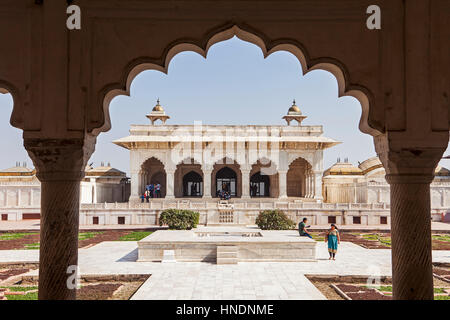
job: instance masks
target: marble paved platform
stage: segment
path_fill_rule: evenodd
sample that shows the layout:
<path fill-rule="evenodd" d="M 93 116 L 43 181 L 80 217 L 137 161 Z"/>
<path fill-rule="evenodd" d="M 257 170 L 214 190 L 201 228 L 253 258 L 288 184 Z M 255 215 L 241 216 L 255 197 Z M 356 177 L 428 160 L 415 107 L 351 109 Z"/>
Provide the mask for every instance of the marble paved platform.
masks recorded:
<path fill-rule="evenodd" d="M 294 230 L 278 231 L 269 231 L 251 227 L 200 227 L 192 230 L 163 230 L 157 231 L 138 242 L 139 261 L 159 262 L 163 259 L 163 251 L 168 250 L 174 250 L 176 261 L 191 262 L 215 262 L 218 258 L 217 248 L 223 246 L 234 247 L 236 251 L 236 260 L 242 262 L 290 262 L 315 261 L 317 242 L 306 237 L 299 237 L 298 232 Z"/>
<path fill-rule="evenodd" d="M 147 262 L 137 262 L 137 242 L 103 242 L 90 248 L 79 250 L 80 274 L 91 275 L 122 274 L 147 274 L 152 275 L 134 295 L 132 299 L 326 299 L 305 276 L 309 274 L 324 275 L 370 275 L 391 276 L 390 250 L 386 249 L 369 250 L 348 242 L 341 243 L 336 261 L 329 261 L 326 244 L 322 242 L 317 243 L 317 262 L 241 262 L 236 265 L 217 265 L 209 263 L 193 262 L 166 264 Z M 0 255 L 0 263 L 25 262 L 38 262 L 38 250 L 1 250 Z M 433 262 L 450 262 L 450 251 L 433 251 Z M 31 271 L 29 275 L 37 275 L 37 271 Z"/>

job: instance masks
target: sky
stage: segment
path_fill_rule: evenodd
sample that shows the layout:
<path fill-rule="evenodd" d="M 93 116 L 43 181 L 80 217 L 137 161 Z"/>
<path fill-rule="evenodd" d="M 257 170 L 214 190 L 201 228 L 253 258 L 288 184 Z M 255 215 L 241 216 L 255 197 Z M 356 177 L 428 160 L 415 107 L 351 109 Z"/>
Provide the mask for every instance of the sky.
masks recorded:
<path fill-rule="evenodd" d="M 200 121 L 204 124 L 219 124 L 240 125 L 253 124 L 274 125 L 285 124 L 283 118 L 295 98 L 297 105 L 307 117 L 302 124 L 307 125 L 323 125 L 324 136 L 343 142 L 339 145 L 324 151 L 324 169 L 333 165 L 339 156 L 343 161 L 346 157 L 355 165 L 375 155 L 372 137 L 359 131 L 358 127 L 361 114 L 361 106 L 354 97 L 338 97 L 337 81 L 331 73 L 317 69 L 303 76 L 298 58 L 287 52 L 276 52 L 264 59 L 261 49 L 252 44 L 234 38 L 216 44 L 210 48 L 206 59 L 193 52 L 183 52 L 174 57 L 170 63 L 167 75 L 158 71 L 145 71 L 138 75 L 131 84 L 131 96 L 118 96 L 111 102 L 110 111 L 112 130 L 98 136 L 96 150 L 89 162 L 98 167 L 103 161 L 129 174 L 129 151 L 112 143 L 112 141 L 128 135 L 131 124 L 149 124 L 149 120 L 145 117 L 155 105 L 158 97 L 170 119 L 166 124 L 194 124 L 194 121 Z M 0 156 L 0 169 L 12 168 L 17 161 L 26 162 L 29 167 L 34 167 L 23 146 L 22 132 L 9 124 L 13 102 L 10 94 L 0 94 L 0 138 L 0 150 L 8 150 Z M 450 160 L 442 160 L 440 164 L 450 168 Z"/>

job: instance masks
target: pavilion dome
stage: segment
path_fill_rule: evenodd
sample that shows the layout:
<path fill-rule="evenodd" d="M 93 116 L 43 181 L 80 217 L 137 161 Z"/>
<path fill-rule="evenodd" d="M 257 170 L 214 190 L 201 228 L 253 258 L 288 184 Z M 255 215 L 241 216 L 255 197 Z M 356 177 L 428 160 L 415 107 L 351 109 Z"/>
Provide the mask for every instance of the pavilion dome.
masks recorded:
<path fill-rule="evenodd" d="M 164 112 L 164 110 L 162 106 L 160 105 L 160 101 L 158 98 L 157 103 L 153 109 L 152 108 L 152 112 Z"/>
<path fill-rule="evenodd" d="M 435 170 L 435 176 L 450 176 L 450 170 L 448 170 L 448 169 L 441 166 L 437 166 Z"/>
<path fill-rule="evenodd" d="M 295 100 L 293 100 L 293 103 L 291 107 L 290 108 L 289 107 L 288 114 L 301 114 L 301 112 L 299 108 L 296 104 Z"/>
<path fill-rule="evenodd" d="M 324 172 L 324 176 L 337 175 L 361 175 L 364 173 L 363 172 L 360 168 L 355 166 L 346 159 L 345 162 L 340 162 L 340 160 L 333 165 Z"/>

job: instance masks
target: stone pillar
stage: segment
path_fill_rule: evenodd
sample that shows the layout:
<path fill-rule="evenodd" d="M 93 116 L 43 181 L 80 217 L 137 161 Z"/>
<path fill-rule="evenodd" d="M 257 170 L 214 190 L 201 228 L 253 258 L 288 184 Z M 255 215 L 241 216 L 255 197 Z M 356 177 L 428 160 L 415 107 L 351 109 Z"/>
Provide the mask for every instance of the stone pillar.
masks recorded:
<path fill-rule="evenodd" d="M 131 190 L 130 201 L 136 201 L 140 199 L 141 193 L 142 192 L 140 189 L 140 176 L 139 172 L 134 171 L 132 172 L 131 173 Z"/>
<path fill-rule="evenodd" d="M 94 149 L 95 139 L 94 137 L 75 139 L 30 139 L 25 138 L 24 145 L 35 165 L 37 172 L 37 177 L 41 182 L 41 212 L 39 274 L 39 300 L 64 300 L 76 298 L 76 288 L 69 288 L 67 284 L 69 276 L 74 275 L 73 271 L 68 274 L 68 268 L 73 266 L 75 271 L 78 263 L 78 238 L 80 195 L 80 182 L 84 175 L 84 169 L 87 161 Z"/>
<path fill-rule="evenodd" d="M 432 259 L 431 228 L 431 215 L 430 184 L 433 180 L 435 168 L 448 144 L 448 132 L 443 132 L 429 137 L 429 145 L 418 146 L 416 140 L 411 139 L 411 133 L 391 133 L 378 136 L 375 140 L 376 150 L 386 170 L 386 179 L 390 185 L 391 221 L 393 298 L 397 300 L 434 300 L 433 288 Z"/>
<path fill-rule="evenodd" d="M 306 176 L 306 181 L 305 192 L 305 196 L 306 198 L 310 198 L 311 196 L 311 176 L 309 171 L 307 171 Z"/>
<path fill-rule="evenodd" d="M 278 171 L 279 177 L 279 198 L 287 198 L 287 171 Z"/>
<path fill-rule="evenodd" d="M 21 201 L 22 199 L 21 194 L 22 196 L 21 191 L 21 190 L 19 187 L 17 190 L 17 206 L 20 207 L 22 206 Z"/>
<path fill-rule="evenodd" d="M 174 194 L 174 190 L 175 180 L 174 182 L 175 176 L 175 170 L 169 170 L 169 168 L 166 172 L 166 198 L 171 199 L 171 198 L 175 198 Z"/>
<path fill-rule="evenodd" d="M 391 203 L 392 262 L 393 278 L 393 293 L 395 299 L 433 299 L 432 253 L 431 242 L 431 223 L 430 186 L 433 176 L 411 175 L 387 175 L 386 178 L 390 185 Z"/>
<path fill-rule="evenodd" d="M 203 198 L 212 198 L 211 189 L 211 178 L 212 170 L 208 169 L 203 169 Z"/>
<path fill-rule="evenodd" d="M 246 198 L 246 199 L 250 198 L 250 170 L 246 169 L 242 169 L 241 171 L 242 175 L 242 198 Z"/>
<path fill-rule="evenodd" d="M 323 200 L 322 189 L 322 179 L 323 173 L 320 171 L 314 171 L 314 173 L 312 176 L 313 180 L 313 184 L 314 188 L 313 189 L 314 195 L 314 199 L 321 200 Z"/>

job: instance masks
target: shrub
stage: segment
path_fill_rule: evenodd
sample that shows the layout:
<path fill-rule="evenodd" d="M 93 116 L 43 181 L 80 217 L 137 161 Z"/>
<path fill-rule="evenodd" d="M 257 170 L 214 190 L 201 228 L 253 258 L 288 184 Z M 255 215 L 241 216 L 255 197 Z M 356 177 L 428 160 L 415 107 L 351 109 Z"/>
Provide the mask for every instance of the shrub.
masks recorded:
<path fill-rule="evenodd" d="M 266 210 L 259 213 L 258 217 L 256 219 L 256 223 L 260 229 L 265 230 L 289 230 L 295 228 L 295 223 L 290 219 L 286 215 L 283 211 L 279 210 Z"/>
<path fill-rule="evenodd" d="M 160 215 L 159 223 L 161 226 L 168 225 L 169 229 L 182 230 L 189 230 L 198 226 L 200 215 L 200 213 L 188 210 L 168 209 L 163 211 Z"/>

